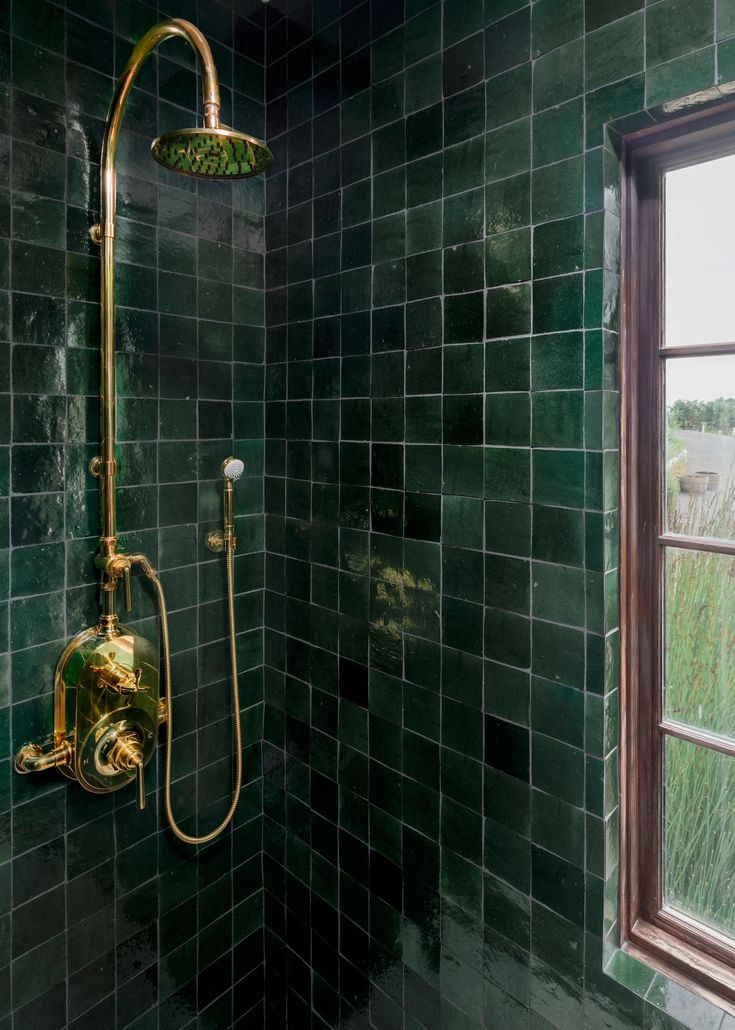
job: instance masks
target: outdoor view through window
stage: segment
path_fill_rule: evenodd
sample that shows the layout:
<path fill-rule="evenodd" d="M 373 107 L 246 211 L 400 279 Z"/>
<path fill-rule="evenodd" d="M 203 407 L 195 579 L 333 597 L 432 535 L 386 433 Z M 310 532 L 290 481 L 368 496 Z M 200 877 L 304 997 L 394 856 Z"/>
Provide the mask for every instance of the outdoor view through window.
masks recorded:
<path fill-rule="evenodd" d="M 735 156 L 727 156 L 666 172 L 664 184 L 664 319 L 663 346 L 666 414 L 663 582 L 664 769 L 664 904 L 728 935 L 735 936 L 735 616 L 735 404 Z M 676 733 L 685 726 L 722 739 L 697 743 Z M 677 545 L 666 537 L 689 538 Z"/>

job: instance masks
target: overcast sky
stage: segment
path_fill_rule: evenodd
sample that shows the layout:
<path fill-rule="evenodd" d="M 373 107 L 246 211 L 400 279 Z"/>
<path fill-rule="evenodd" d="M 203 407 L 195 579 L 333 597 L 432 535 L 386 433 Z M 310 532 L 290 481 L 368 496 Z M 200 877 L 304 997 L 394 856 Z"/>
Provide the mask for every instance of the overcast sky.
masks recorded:
<path fill-rule="evenodd" d="M 669 345 L 735 341 L 735 159 L 735 155 L 666 173 L 666 223 L 665 258 L 666 264 L 665 341 Z M 668 361 L 667 404 L 682 398 L 705 400 L 735 396 L 735 356 Z"/>

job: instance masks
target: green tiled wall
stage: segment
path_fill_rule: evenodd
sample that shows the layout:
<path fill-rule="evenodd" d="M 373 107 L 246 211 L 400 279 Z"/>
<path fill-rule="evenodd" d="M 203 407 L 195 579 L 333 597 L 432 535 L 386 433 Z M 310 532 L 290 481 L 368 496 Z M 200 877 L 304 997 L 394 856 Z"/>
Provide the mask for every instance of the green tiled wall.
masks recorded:
<path fill-rule="evenodd" d="M 0 733 L 4 790 L 0 821 L 0 1027 L 275 1028 L 423 1030 L 667 1030 L 731 1026 L 683 991 L 613 955 L 610 976 L 601 969 L 615 938 L 617 634 L 617 312 L 619 219 L 616 157 L 602 127 L 699 91 L 726 92 L 735 76 L 735 4 L 728 0 L 443 0 L 182 0 L 156 8 L 139 0 L 15 0 L 0 7 L 0 340 Z M 154 781 L 144 817 L 127 797 L 93 798 L 54 777 L 11 777 L 11 751 L 50 726 L 52 668 L 65 639 L 95 617 L 96 489 L 85 468 L 97 445 L 97 257 L 86 236 L 96 205 L 96 163 L 113 76 L 147 25 L 166 14 L 191 18 L 212 41 L 224 89 L 225 121 L 268 138 L 276 159 L 267 183 L 197 184 L 157 169 L 146 152 L 156 131 L 190 122 L 197 105 L 191 53 L 171 42 L 147 65 L 131 98 L 121 152 L 119 251 L 120 525 L 126 545 L 144 549 L 161 568 L 171 601 L 178 693 L 177 812 L 198 805 L 207 826 L 223 811 L 230 772 L 222 566 L 201 545 L 219 517 L 218 461 L 233 448 L 249 466 L 238 491 L 238 606 L 248 782 L 233 834 L 197 856 L 175 848 L 165 830 Z M 135 617 L 143 631 L 156 635 L 154 598 L 137 583 Z"/>
<path fill-rule="evenodd" d="M 98 529 L 97 490 L 86 463 L 98 451 L 98 254 L 86 235 L 98 205 L 98 157 L 114 77 L 147 27 L 172 13 L 195 21 L 211 40 L 223 88 L 225 121 L 262 134 L 264 33 L 261 4 L 187 0 L 150 5 L 139 0 L 0 1 L 0 342 L 0 498 L 0 1028 L 87 1028 L 262 1027 L 261 739 L 263 538 L 262 478 L 263 280 L 263 182 L 203 184 L 159 170 L 147 151 L 158 130 L 192 124 L 199 105 L 193 55 L 182 41 L 169 42 L 145 65 L 129 101 L 119 154 L 118 288 L 120 528 L 123 547 L 144 550 L 160 569 L 170 602 L 176 695 L 175 810 L 191 830 L 196 805 L 207 828 L 225 809 L 232 774 L 223 564 L 202 546 L 206 531 L 220 523 L 219 463 L 233 449 L 248 462 L 248 476 L 237 486 L 237 610 L 246 747 L 246 785 L 234 832 L 201 853 L 175 846 L 165 828 L 160 791 L 162 756 L 149 767 L 148 809 L 139 814 L 129 789 L 115 796 L 92 797 L 54 773 L 24 778 L 10 774 L 10 756 L 20 744 L 46 736 L 51 727 L 53 668 L 68 638 L 97 618 L 93 559 Z M 132 623 L 156 639 L 155 598 L 138 580 Z"/>
<path fill-rule="evenodd" d="M 264 825 L 267 1026 L 424 1030 L 623 1030 L 732 1025 L 676 986 L 612 959 L 631 991 L 603 972 L 603 937 L 615 938 L 617 627 L 617 325 L 619 198 L 617 163 L 603 126 L 646 110 L 735 79 L 735 4 L 728 0 L 341 0 L 273 0 L 266 35 L 267 134 L 277 159 L 266 186 L 266 529 Z"/>

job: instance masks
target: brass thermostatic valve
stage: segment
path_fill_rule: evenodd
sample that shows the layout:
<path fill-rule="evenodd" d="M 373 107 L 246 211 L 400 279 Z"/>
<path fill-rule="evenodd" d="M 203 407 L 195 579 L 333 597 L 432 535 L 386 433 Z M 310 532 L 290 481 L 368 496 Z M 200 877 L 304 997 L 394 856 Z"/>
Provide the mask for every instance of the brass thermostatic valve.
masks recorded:
<path fill-rule="evenodd" d="M 145 808 L 144 768 L 154 752 L 160 718 L 158 653 L 152 644 L 129 629 L 119 625 L 112 634 L 97 627 L 85 630 L 72 640 L 60 658 L 56 671 L 53 738 L 46 747 L 33 743 L 21 748 L 15 759 L 15 770 L 21 774 L 55 767 L 93 793 L 114 791 L 136 781 L 138 808 Z"/>

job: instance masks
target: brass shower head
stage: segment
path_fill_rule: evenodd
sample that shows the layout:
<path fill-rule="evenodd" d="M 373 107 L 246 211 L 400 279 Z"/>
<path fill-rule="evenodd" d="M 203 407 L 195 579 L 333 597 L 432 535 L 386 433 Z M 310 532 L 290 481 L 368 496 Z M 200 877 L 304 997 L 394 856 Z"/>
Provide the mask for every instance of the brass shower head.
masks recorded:
<path fill-rule="evenodd" d="M 267 169 L 272 160 L 271 151 L 263 141 L 220 124 L 218 128 L 193 128 L 176 130 L 166 133 L 155 139 L 151 147 L 152 154 L 156 161 L 171 170 L 182 174 L 217 179 L 242 178 L 259 174 Z"/>

